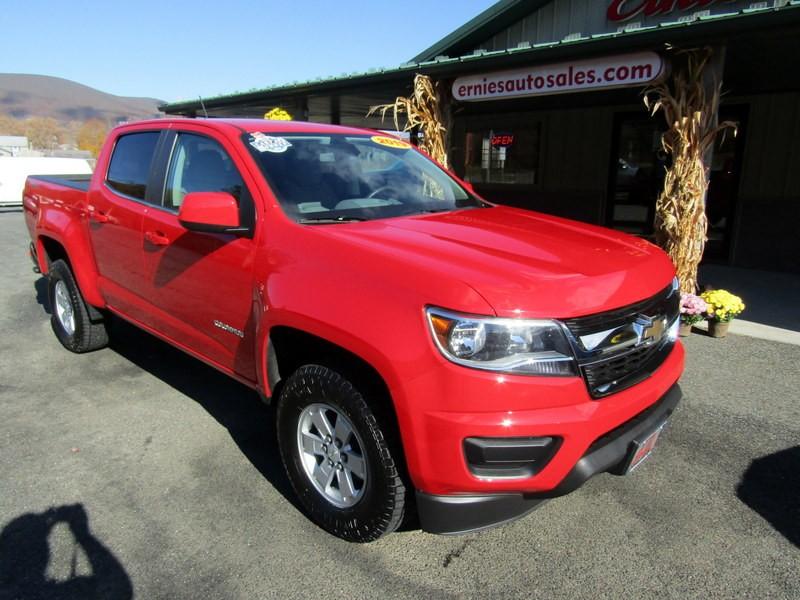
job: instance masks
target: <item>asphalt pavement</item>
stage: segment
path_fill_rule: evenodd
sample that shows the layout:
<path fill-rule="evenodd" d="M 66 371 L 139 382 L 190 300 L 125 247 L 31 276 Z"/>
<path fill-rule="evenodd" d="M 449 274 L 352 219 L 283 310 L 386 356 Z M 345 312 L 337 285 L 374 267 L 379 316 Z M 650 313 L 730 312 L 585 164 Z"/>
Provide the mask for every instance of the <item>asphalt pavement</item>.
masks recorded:
<path fill-rule="evenodd" d="M 800 347 L 739 336 L 718 340 L 695 334 L 686 340 L 688 364 L 682 383 L 686 397 L 649 461 L 628 477 L 598 476 L 575 494 L 550 502 L 520 521 L 488 532 L 457 537 L 432 536 L 417 530 L 401 531 L 370 545 L 350 544 L 331 537 L 308 520 L 295 503 L 277 453 L 271 413 L 250 390 L 123 322 L 114 322 L 111 347 L 85 356 L 64 351 L 51 332 L 43 278 L 31 270 L 21 212 L 0 213 L 0 572 L 0 598 L 221 598 L 426 598 L 800 598 Z"/>

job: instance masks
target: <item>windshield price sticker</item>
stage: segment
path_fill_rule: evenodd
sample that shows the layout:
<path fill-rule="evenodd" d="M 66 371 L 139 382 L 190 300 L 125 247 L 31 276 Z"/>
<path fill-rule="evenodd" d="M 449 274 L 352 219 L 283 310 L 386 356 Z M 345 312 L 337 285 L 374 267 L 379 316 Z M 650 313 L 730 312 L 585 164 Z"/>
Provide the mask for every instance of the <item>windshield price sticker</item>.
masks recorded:
<path fill-rule="evenodd" d="M 371 141 L 380 145 L 395 148 L 399 148 L 406 149 L 411 148 L 411 144 L 407 142 L 394 138 L 385 136 L 376 136 L 371 136 Z"/>
<path fill-rule="evenodd" d="M 281 137 L 267 136 L 260 132 L 255 132 L 251 134 L 250 145 L 260 152 L 283 153 L 293 145 L 287 140 Z"/>

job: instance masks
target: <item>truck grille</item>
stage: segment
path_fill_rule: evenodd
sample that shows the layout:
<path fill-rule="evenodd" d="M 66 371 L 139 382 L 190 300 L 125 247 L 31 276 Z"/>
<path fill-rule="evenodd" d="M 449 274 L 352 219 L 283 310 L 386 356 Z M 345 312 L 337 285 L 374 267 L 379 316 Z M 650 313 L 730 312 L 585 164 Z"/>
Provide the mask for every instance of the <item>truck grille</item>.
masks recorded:
<path fill-rule="evenodd" d="M 587 349 L 580 340 L 586 336 L 608 331 L 610 339 L 615 331 L 644 331 L 646 327 L 634 325 L 642 321 L 658 321 L 670 325 L 679 315 L 679 292 L 671 285 L 648 299 L 621 308 L 593 315 L 565 320 L 565 324 L 571 335 L 581 373 L 593 398 L 601 398 L 639 383 L 655 371 L 669 355 L 674 343 L 665 332 L 658 340 L 643 339 L 641 333 L 636 343 L 616 350 L 609 341 Z"/>
<path fill-rule="evenodd" d="M 673 290 L 671 284 L 661 291 L 648 299 L 617 309 L 588 316 L 568 319 L 563 321 L 574 336 L 578 336 L 623 325 L 634 320 L 639 314 L 650 315 L 677 315 L 679 311 L 680 294 Z"/>
<path fill-rule="evenodd" d="M 637 348 L 625 354 L 586 365 L 581 365 L 581 371 L 593 397 L 601 397 L 636 384 L 646 378 L 662 364 L 672 348 L 673 343 L 666 341 L 659 344 Z"/>

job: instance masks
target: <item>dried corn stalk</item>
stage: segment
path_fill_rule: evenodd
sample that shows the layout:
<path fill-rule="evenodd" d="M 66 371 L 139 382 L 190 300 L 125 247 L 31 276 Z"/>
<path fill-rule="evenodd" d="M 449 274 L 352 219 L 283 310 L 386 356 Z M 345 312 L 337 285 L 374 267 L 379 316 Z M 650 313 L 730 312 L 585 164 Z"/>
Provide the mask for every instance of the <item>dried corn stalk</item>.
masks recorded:
<path fill-rule="evenodd" d="M 397 97 L 393 103 L 373 106 L 369 110 L 367 117 L 380 112 L 381 119 L 384 120 L 388 111 L 392 111 L 395 129 L 399 131 L 411 131 L 417 127 L 422 135 L 420 147 L 446 168 L 449 168 L 446 141 L 446 137 L 449 121 L 449 111 L 443 109 L 441 98 L 437 91 L 437 86 L 428 76 L 417 74 L 414 79 L 413 94 L 408 97 Z M 405 124 L 401 129 L 400 120 L 400 115 L 405 115 Z"/>
<path fill-rule="evenodd" d="M 661 110 L 669 128 L 662 138 L 663 149 L 672 157 L 672 162 L 666 173 L 663 190 L 657 199 L 655 221 L 656 241 L 669 255 L 674 263 L 683 293 L 694 293 L 697 289 L 697 271 L 707 239 L 707 223 L 705 201 L 708 184 L 710 154 L 717 135 L 731 128 L 736 135 L 736 124 L 728 121 L 719 124 L 717 116 L 722 83 L 714 79 L 709 87 L 705 82 L 711 53 L 709 49 L 683 51 L 676 53 L 672 74 L 669 78 L 647 89 L 644 96 L 645 105 L 653 116 Z"/>

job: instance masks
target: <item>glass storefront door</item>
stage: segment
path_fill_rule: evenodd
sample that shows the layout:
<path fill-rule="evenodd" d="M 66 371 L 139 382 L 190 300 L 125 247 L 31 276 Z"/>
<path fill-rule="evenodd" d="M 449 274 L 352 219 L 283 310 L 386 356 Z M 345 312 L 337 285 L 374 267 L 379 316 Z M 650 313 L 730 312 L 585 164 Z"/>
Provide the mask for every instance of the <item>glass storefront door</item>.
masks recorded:
<path fill-rule="evenodd" d="M 661 147 L 660 139 L 664 129 L 661 120 L 638 114 L 634 116 L 623 115 L 616 119 L 614 133 L 607 221 L 608 226 L 637 235 L 652 236 L 656 199 L 663 186 L 665 169 L 667 165 L 667 156 Z"/>
<path fill-rule="evenodd" d="M 663 119 L 640 114 L 620 114 L 615 120 L 606 217 L 606 224 L 610 227 L 648 238 L 652 237 L 656 200 L 663 187 L 665 171 L 669 164 L 669 158 L 661 146 L 661 137 L 665 129 Z M 729 133 L 716 141 L 711 168 L 709 190 L 706 198 L 709 227 L 705 259 L 727 261 L 737 196 L 745 118 L 744 107 L 722 107 L 719 120 L 730 120 L 739 124 L 739 134 L 735 137 Z"/>

